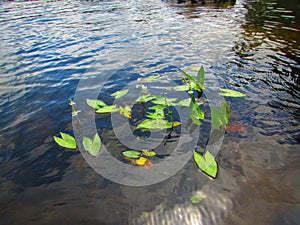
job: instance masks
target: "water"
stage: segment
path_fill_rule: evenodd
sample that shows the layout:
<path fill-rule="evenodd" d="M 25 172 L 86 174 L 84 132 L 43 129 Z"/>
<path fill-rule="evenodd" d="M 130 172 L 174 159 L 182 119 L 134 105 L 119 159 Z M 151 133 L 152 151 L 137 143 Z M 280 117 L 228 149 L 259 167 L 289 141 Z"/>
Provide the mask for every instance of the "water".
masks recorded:
<path fill-rule="evenodd" d="M 0 196 L 0 224 L 225 224 L 299 224 L 299 160 L 300 128 L 299 124 L 300 80 L 300 24 L 299 3 L 295 0 L 284 1 L 278 0 L 253 1 L 241 0 L 233 4 L 217 5 L 181 5 L 156 0 L 138 1 L 117 1 L 1 2 L 0 9 L 1 51 L 0 104 L 1 145 L 0 160 L 1 165 Z M 121 69 L 133 77 L 117 77 L 107 85 L 113 90 L 126 85 L 126 79 L 134 80 L 139 76 L 159 75 L 179 83 L 181 75 L 174 70 L 175 66 L 190 71 L 190 66 L 205 66 L 208 84 L 237 89 L 249 95 L 244 99 L 228 99 L 231 109 L 232 122 L 243 121 L 244 132 L 227 132 L 217 159 L 219 166 L 218 178 L 212 181 L 198 171 L 192 160 L 176 175 L 164 182 L 150 186 L 136 188 L 119 185 L 103 178 L 92 170 L 78 151 L 63 150 L 54 143 L 52 137 L 61 131 L 72 133 L 72 119 L 68 99 L 73 98 L 79 81 L 99 76 L 92 68 L 100 68 L 108 73 Z M 191 204 L 190 197 L 197 193 L 206 194 L 206 198 L 200 204 Z M 97 89 L 97 84 L 92 84 L 91 89 Z M 104 126 L 105 131 L 112 132 L 109 128 Z"/>

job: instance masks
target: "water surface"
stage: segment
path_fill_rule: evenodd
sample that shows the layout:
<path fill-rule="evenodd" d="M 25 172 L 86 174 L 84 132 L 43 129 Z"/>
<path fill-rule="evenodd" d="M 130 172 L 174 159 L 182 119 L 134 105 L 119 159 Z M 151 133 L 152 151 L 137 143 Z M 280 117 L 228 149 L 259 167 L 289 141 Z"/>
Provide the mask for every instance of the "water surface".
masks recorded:
<path fill-rule="evenodd" d="M 1 178 L 0 183 L 0 224 L 230 224 L 299 224 L 299 166 L 300 122 L 299 118 L 300 86 L 300 4 L 296 1 L 267 0 L 255 1 L 239 0 L 229 5 L 191 5 L 153 0 L 146 1 L 68 1 L 50 2 L 40 1 L 0 3 L 0 29 L 1 33 L 0 52 L 0 110 L 1 114 L 0 153 Z M 120 70 L 127 72 L 125 77 L 120 76 L 107 85 L 113 90 L 140 76 L 158 75 L 178 83 L 182 75 L 173 68 L 178 67 L 191 72 L 191 66 L 205 66 L 207 85 L 236 89 L 247 94 L 245 99 L 228 99 L 231 109 L 231 122 L 243 122 L 244 132 L 228 132 L 218 155 L 219 173 L 216 180 L 211 180 L 198 171 L 192 160 L 177 174 L 165 182 L 145 187 L 136 188 L 119 185 L 105 179 L 92 170 L 78 151 L 63 150 L 54 143 L 52 136 L 62 131 L 73 134 L 71 111 L 67 100 L 74 97 L 79 80 L 99 76 L 92 68 L 99 68 L 106 72 Z M 190 197 L 197 193 L 206 194 L 206 198 L 198 204 L 191 204 Z M 113 132 L 104 123 L 102 132 Z M 90 89 L 96 89 L 98 84 L 93 84 Z M 108 94 L 104 98 L 109 101 Z"/>

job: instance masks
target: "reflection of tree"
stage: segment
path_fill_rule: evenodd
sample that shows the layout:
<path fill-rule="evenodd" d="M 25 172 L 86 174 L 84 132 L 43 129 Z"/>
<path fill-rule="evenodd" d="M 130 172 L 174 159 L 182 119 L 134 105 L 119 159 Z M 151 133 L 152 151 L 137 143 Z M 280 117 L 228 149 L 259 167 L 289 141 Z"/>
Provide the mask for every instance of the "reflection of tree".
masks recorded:
<path fill-rule="evenodd" d="M 232 5 L 237 1 L 235 0 L 164 0 L 164 1 L 173 3 L 178 4 L 186 3 L 197 4 L 205 5 L 208 4 L 213 4 L 219 6 L 221 6 L 225 4 L 227 5 L 228 4 Z"/>
<path fill-rule="evenodd" d="M 295 8 L 286 9 L 281 0 L 260 0 L 253 2 L 249 2 L 245 4 L 245 8 L 247 8 L 246 21 L 242 26 L 244 30 L 242 41 L 237 42 L 235 48 L 236 53 L 241 59 L 253 63 L 253 61 L 261 64 L 263 59 L 269 66 L 273 67 L 273 72 L 281 74 L 288 74 L 292 75 L 291 79 L 295 82 L 299 84 L 300 82 L 299 76 L 300 72 L 299 66 L 300 56 L 299 48 L 300 32 L 300 23 L 296 21 L 297 13 L 297 9 L 300 5 L 296 0 L 291 0 L 287 1 L 287 5 L 291 5 L 292 1 Z"/>

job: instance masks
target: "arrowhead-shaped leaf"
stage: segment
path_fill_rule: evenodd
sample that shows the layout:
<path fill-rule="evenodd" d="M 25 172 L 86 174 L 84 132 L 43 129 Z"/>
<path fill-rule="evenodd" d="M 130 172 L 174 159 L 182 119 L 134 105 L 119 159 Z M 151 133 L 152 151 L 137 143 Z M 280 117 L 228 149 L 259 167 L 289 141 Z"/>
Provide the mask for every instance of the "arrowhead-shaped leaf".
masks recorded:
<path fill-rule="evenodd" d="M 211 177 L 215 179 L 218 171 L 218 165 L 213 155 L 208 151 L 207 150 L 203 156 L 199 153 L 195 151 L 194 152 L 194 160 L 199 168 L 205 173 Z"/>
<path fill-rule="evenodd" d="M 99 133 L 96 133 L 92 141 L 91 139 L 87 137 L 83 137 L 83 145 L 85 150 L 89 152 L 92 156 L 97 156 L 99 153 L 101 148 L 102 142 L 101 144 L 101 140 L 98 134 Z"/>
<path fill-rule="evenodd" d="M 76 143 L 75 138 L 71 136 L 68 134 L 61 132 L 60 133 L 62 138 L 54 136 L 53 137 L 56 143 L 63 147 L 72 149 L 76 149 Z"/>
<path fill-rule="evenodd" d="M 103 107 L 107 106 L 107 104 L 100 100 L 87 99 L 87 101 L 86 99 L 88 105 L 91 107 L 95 109 L 100 109 L 98 108 Z"/>

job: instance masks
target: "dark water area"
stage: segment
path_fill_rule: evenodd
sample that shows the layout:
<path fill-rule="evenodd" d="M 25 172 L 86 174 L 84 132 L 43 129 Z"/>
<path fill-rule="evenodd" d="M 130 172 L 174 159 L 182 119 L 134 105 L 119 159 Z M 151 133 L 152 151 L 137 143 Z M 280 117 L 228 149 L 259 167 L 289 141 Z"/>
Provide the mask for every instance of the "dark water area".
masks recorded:
<path fill-rule="evenodd" d="M 145 1 L 0 1 L 0 129 L 0 224 L 141 224 L 250 224 L 295 225 L 300 223 L 299 168 L 300 152 L 300 3 L 296 0 L 238 0 L 234 3 L 214 4 L 194 4 L 155 0 Z M 115 73 L 98 96 L 105 101 L 112 101 L 109 94 L 124 87 L 139 77 L 158 75 L 164 80 L 180 83 L 182 75 L 176 68 L 180 68 L 195 74 L 191 67 L 201 65 L 205 68 L 206 86 L 213 89 L 220 87 L 234 89 L 247 94 L 245 98 L 226 98 L 231 109 L 231 122 L 242 122 L 243 132 L 226 132 L 221 149 L 216 158 L 219 165 L 218 179 L 212 180 L 198 170 L 192 159 L 176 175 L 161 183 L 143 187 L 131 187 L 114 183 L 96 173 L 85 160 L 78 150 L 67 150 L 60 148 L 51 137 L 62 131 L 73 135 L 71 108 L 68 104 L 69 98 L 74 98 L 80 82 Z M 99 134 L 103 135 L 103 142 L 110 148 L 122 148 L 120 144 L 110 139 L 114 132 L 110 124 L 96 120 Z M 205 199 L 194 205 L 190 199 L 195 194 L 206 195 Z M 91 82 L 88 91 L 97 90 L 100 84 Z"/>

